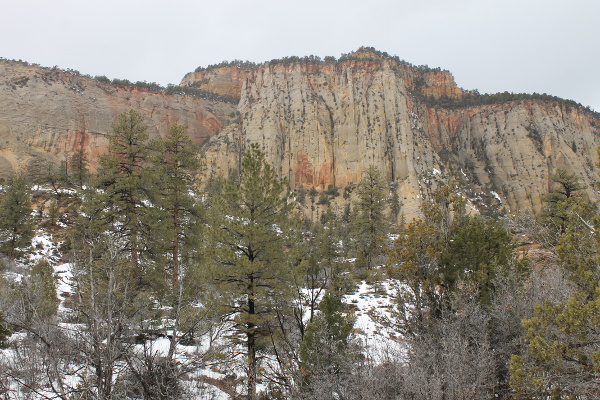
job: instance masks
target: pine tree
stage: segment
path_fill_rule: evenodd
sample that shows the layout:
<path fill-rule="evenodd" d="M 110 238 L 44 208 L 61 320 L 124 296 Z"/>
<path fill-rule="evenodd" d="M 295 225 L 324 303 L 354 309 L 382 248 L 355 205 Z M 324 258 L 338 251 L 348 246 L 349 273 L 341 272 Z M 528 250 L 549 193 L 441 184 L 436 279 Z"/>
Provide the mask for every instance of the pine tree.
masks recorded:
<path fill-rule="evenodd" d="M 170 222 L 165 225 L 170 266 L 172 271 L 172 288 L 176 289 L 179 285 L 180 275 L 181 247 L 186 245 L 189 250 L 194 240 L 197 236 L 197 220 L 199 212 L 195 204 L 197 195 L 197 184 L 194 175 L 200 166 L 198 157 L 199 151 L 193 147 L 191 140 L 185 133 L 185 128 L 180 125 L 174 125 L 165 139 L 154 143 L 157 152 L 154 163 L 159 181 L 157 185 L 158 189 L 155 194 L 157 206 L 163 209 L 165 215 L 162 221 L 168 220 Z"/>
<path fill-rule="evenodd" d="M 178 335 L 181 325 L 186 323 L 181 318 L 191 309 L 198 309 L 191 304 L 197 303 L 201 292 L 202 279 L 198 276 L 201 272 L 199 262 L 201 247 L 202 212 L 197 202 L 200 197 L 195 176 L 200 164 L 198 150 L 194 147 L 183 126 L 175 125 L 170 129 L 166 139 L 152 143 L 154 151 L 153 161 L 156 190 L 154 194 L 156 218 L 161 224 L 153 230 L 158 239 L 162 261 L 159 265 L 166 273 L 169 282 L 165 284 L 169 293 L 167 299 L 173 310 L 172 321 L 173 321 L 169 359 L 173 356 L 179 339 Z"/>
<path fill-rule="evenodd" d="M 355 207 L 356 215 L 352 228 L 354 237 L 358 243 L 358 249 L 365 258 L 367 268 L 371 268 L 375 266 L 376 258 L 383 253 L 385 239 L 389 229 L 386 217 L 384 212 L 387 204 L 386 189 L 385 183 L 381 176 L 380 171 L 374 166 L 370 166 L 365 172 L 364 176 L 357 189 L 358 201 Z"/>
<path fill-rule="evenodd" d="M 35 185 L 50 185 L 57 197 L 61 197 L 61 188 L 67 179 L 65 165 L 63 164 L 58 165 L 48 160 L 45 160 L 41 158 L 34 158 L 28 163 L 27 170 L 27 176 L 30 182 Z"/>
<path fill-rule="evenodd" d="M 58 310 L 59 300 L 56 293 L 56 281 L 53 269 L 48 260 L 42 259 L 35 264 L 32 269 L 31 274 L 25 282 L 25 286 L 23 292 L 26 318 L 29 322 L 33 319 L 43 320 L 47 320 L 56 316 Z"/>
<path fill-rule="evenodd" d="M 502 225 L 490 219 L 485 219 L 479 216 L 465 216 L 453 231 L 448 244 L 443 252 L 441 263 L 442 282 L 447 290 L 452 291 L 456 290 L 456 284 L 459 280 L 473 284 L 477 289 L 477 297 L 484 302 L 489 302 L 493 289 L 494 276 L 511 265 L 513 248 L 511 235 Z"/>
<path fill-rule="evenodd" d="M 290 213 L 294 206 L 285 181 L 277 178 L 273 169 L 265 160 L 265 156 L 256 145 L 252 145 L 243 158 L 239 181 L 230 178 L 225 184 L 223 191 L 213 206 L 212 236 L 215 241 L 213 246 L 215 265 L 214 278 L 219 287 L 227 313 L 232 316 L 235 327 L 234 342 L 245 342 L 247 357 L 247 399 L 256 399 L 256 389 L 258 369 L 258 354 L 263 338 L 269 333 L 265 328 L 274 308 L 279 308 L 287 302 L 290 268 L 288 254 L 296 237 L 289 231 Z"/>
<path fill-rule="evenodd" d="M 523 321 L 528 347 L 526 353 L 513 355 L 510 364 L 510 384 L 515 393 L 515 399 L 596 399 L 600 394 L 600 346 L 598 339 L 600 328 L 600 268 L 599 255 L 600 243 L 597 232 L 583 221 L 581 215 L 587 207 L 572 206 L 564 215 L 565 228 L 558 240 L 556 250 L 561 266 L 572 284 L 571 295 L 565 300 L 555 302 L 548 300 L 535 306 L 535 315 Z"/>
<path fill-rule="evenodd" d="M 79 187 L 81 188 L 88 183 L 90 176 L 88 165 L 88 161 L 86 153 L 83 149 L 78 149 L 70 157 L 68 165 L 71 171 L 70 176 L 71 180 Z"/>
<path fill-rule="evenodd" d="M 31 213 L 32 212 L 29 188 L 24 179 L 19 177 L 13 177 L 8 180 L 0 199 L 0 250 L 7 255 L 12 262 L 20 253 L 20 249 L 28 246 L 33 236 L 33 230 Z"/>
<path fill-rule="evenodd" d="M 567 220 L 570 210 L 573 206 L 585 203 L 585 200 L 581 191 L 587 187 L 580 182 L 576 175 L 567 173 L 566 170 L 558 168 L 555 173 L 549 177 L 553 184 L 550 191 L 542 197 L 544 205 L 540 214 L 540 221 L 548 226 L 556 232 L 556 237 L 565 232 L 567 224 Z"/>
<path fill-rule="evenodd" d="M 388 274 L 404 281 L 411 288 L 399 300 L 400 308 L 404 309 L 406 303 L 411 303 L 415 306 L 399 312 L 401 329 L 406 333 L 417 333 L 435 319 L 440 317 L 442 312 L 449 306 L 451 292 L 455 283 L 461 274 L 460 268 L 469 269 L 470 267 L 458 263 L 448 251 L 451 244 L 452 236 L 462 224 L 468 220 L 464 212 L 464 200 L 453 194 L 449 186 L 442 186 L 433 193 L 431 201 L 424 202 L 421 207 L 423 220 L 414 220 L 402 231 L 388 252 L 389 259 L 387 264 Z M 453 250 L 457 252 L 462 251 L 462 246 Z M 445 256 L 449 261 L 443 262 Z"/>
<path fill-rule="evenodd" d="M 355 319 L 347 313 L 341 300 L 342 293 L 328 291 L 319 304 L 320 311 L 308 325 L 299 350 L 301 375 L 301 384 L 304 391 L 313 391 L 323 385 L 324 380 L 327 386 L 333 382 L 343 381 L 345 376 L 349 374 L 357 360 L 359 348 L 353 340 L 352 332 Z M 335 387 L 328 394 L 320 393 L 316 398 L 334 398 Z"/>
<path fill-rule="evenodd" d="M 4 315 L 0 311 L 0 349 L 5 348 L 9 345 L 8 344 L 7 341 L 11 334 L 11 331 L 8 326 L 4 319 Z"/>
<path fill-rule="evenodd" d="M 109 136 L 109 142 L 108 153 L 100 157 L 100 169 L 94 183 L 97 190 L 93 194 L 99 197 L 101 202 L 105 203 L 105 211 L 101 218 L 111 222 L 112 226 L 120 240 L 117 242 L 128 255 L 131 265 L 132 277 L 142 284 L 148 267 L 141 259 L 147 254 L 147 247 L 152 239 L 148 209 L 149 193 L 154 187 L 149 178 L 148 159 L 149 153 L 147 127 L 143 124 L 143 116 L 132 110 L 119 115 L 112 127 L 112 131 Z"/>
<path fill-rule="evenodd" d="M 409 224 L 407 228 L 403 230 L 388 253 L 389 257 L 387 268 L 389 276 L 399 279 L 407 284 L 410 290 L 400 295 L 398 302 L 400 308 L 398 325 L 404 334 L 417 334 L 428 325 L 428 319 L 440 314 L 444 302 L 441 297 L 441 292 L 437 290 L 440 285 L 440 275 L 441 255 L 444 248 L 444 244 L 440 236 L 440 232 L 432 225 L 420 220 L 415 220 Z M 410 303 L 412 307 L 405 307 Z"/>

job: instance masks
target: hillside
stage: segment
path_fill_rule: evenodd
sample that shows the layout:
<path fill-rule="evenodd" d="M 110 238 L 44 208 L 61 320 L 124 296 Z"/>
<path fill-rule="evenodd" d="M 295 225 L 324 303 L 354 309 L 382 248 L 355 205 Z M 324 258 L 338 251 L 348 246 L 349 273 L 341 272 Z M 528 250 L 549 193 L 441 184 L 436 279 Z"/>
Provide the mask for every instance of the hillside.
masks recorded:
<path fill-rule="evenodd" d="M 173 124 L 183 124 L 195 144 L 199 145 L 229 122 L 233 107 L 228 103 L 211 101 L 186 95 L 165 93 L 133 86 L 123 86 L 81 75 L 75 71 L 64 71 L 1 59 L 0 67 L 0 176 L 24 170 L 32 157 L 40 157 L 58 162 L 83 147 L 94 166 L 98 155 L 106 152 L 107 141 L 106 134 L 119 113 L 134 109 L 143 114 L 151 137 L 155 138 L 165 134 Z"/>
<path fill-rule="evenodd" d="M 58 162 L 75 149 L 83 147 L 93 159 L 106 148 L 105 133 L 109 131 L 116 115 L 131 108 L 143 112 L 152 137 L 164 134 L 172 123 L 183 124 L 196 145 L 206 143 L 205 179 L 239 169 L 241 156 L 251 141 L 259 143 L 280 175 L 287 178 L 293 189 L 314 187 L 321 192 L 332 185 L 342 190 L 353 188 L 369 165 L 377 166 L 401 200 L 405 216 L 416 215 L 420 204 L 439 182 L 455 182 L 460 190 L 476 204 L 481 198 L 512 211 L 540 207 L 540 196 L 549 189 L 549 176 L 556 167 L 575 173 L 588 186 L 587 195 L 596 200 L 594 166 L 598 159 L 596 149 L 600 142 L 598 115 L 572 102 L 551 97 L 504 94 L 487 96 L 459 88 L 449 71 L 414 65 L 368 48 L 336 58 L 325 59 L 291 57 L 259 64 L 235 62 L 200 69 L 183 77 L 181 87 L 216 95 L 211 100 L 138 86 L 122 86 L 73 73 L 5 60 L 0 60 L 0 174 L 22 171 L 31 157 L 43 157 Z M 342 205 L 335 203 L 333 208 L 341 213 Z"/>

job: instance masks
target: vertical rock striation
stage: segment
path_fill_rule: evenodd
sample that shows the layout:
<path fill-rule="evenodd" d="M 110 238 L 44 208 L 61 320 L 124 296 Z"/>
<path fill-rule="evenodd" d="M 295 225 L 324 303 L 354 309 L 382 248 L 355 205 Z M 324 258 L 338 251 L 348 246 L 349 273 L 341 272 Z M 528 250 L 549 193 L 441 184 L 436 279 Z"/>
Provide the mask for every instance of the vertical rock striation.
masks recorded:
<path fill-rule="evenodd" d="M 237 167 L 244 148 L 253 141 L 260 144 L 281 176 L 287 177 L 292 187 L 315 187 L 324 191 L 330 184 L 341 188 L 359 182 L 363 172 L 370 164 L 378 167 L 390 184 L 391 190 L 397 190 L 407 215 L 416 215 L 420 204 L 437 182 L 461 182 L 475 191 L 495 193 L 511 210 L 540 207 L 540 196 L 550 187 L 549 176 L 555 168 L 563 168 L 576 173 L 587 184 L 590 196 L 594 197 L 596 176 L 594 165 L 597 161 L 596 148 L 600 143 L 599 120 L 584 109 L 556 102 L 525 100 L 458 108 L 428 107 L 426 97 L 459 99 L 466 93 L 457 86 L 449 72 L 413 66 L 383 57 L 377 60 L 355 59 L 334 63 L 269 63 L 246 73 L 238 109 L 242 117 L 240 128 L 225 131 L 211 142 L 207 155 L 211 173 L 226 173 Z"/>
<path fill-rule="evenodd" d="M 41 157 L 57 162 L 66 158 L 76 149 L 83 148 L 94 163 L 98 155 L 106 151 L 107 143 L 106 133 L 110 132 L 112 123 L 118 114 L 133 108 L 143 114 L 151 136 L 156 138 L 168 131 L 169 127 L 175 124 L 183 124 L 194 142 L 199 145 L 230 122 L 229 114 L 236 109 L 229 104 L 209 101 L 184 95 L 176 95 L 130 87 L 114 85 L 76 74 L 19 62 L 0 60 L 0 173 L 5 175 L 12 172 L 23 171 L 32 157 Z"/>

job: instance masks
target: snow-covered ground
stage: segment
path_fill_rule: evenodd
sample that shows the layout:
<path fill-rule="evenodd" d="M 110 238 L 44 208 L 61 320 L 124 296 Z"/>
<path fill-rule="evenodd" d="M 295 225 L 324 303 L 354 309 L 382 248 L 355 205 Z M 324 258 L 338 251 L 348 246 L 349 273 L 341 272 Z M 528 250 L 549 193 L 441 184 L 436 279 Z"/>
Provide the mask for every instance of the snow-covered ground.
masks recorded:
<path fill-rule="evenodd" d="M 394 299 L 398 290 L 403 290 L 396 280 L 384 280 L 376 282 L 360 282 L 353 293 L 344 297 L 344 302 L 348 304 L 353 311 L 355 319 L 354 330 L 356 336 L 366 347 L 366 356 L 375 361 L 382 361 L 391 354 L 400 355 L 404 354 L 404 342 L 388 321 L 393 320 Z M 200 366 L 187 375 L 190 379 L 184 384 L 197 394 L 193 398 L 223 400 L 231 397 L 217 386 L 230 379 L 228 383 L 240 390 L 241 381 L 235 378 L 244 375 L 243 366 L 244 362 L 241 357 L 237 366 L 222 367 L 206 365 Z M 73 282 L 72 264 L 61 262 L 58 246 L 53 237 L 40 229 L 32 240 L 32 249 L 26 259 L 21 261 L 22 265 L 20 271 L 26 273 L 33 264 L 43 258 L 48 260 L 54 268 L 59 299 L 65 300 L 73 290 L 72 286 Z M 177 345 L 175 356 L 183 365 L 194 365 L 208 349 L 213 338 L 208 333 L 192 346 Z M 150 354 L 156 357 L 165 357 L 168 353 L 171 341 L 166 337 L 159 337 L 152 340 L 147 340 L 145 344 L 134 345 L 133 351 L 142 354 Z M 59 319 L 65 321 L 70 310 L 62 301 L 59 307 Z M 79 329 L 77 325 L 64 322 L 58 324 L 71 334 Z M 10 359 L 13 350 L 0 350 L 0 358 Z M 12 338 L 13 342 L 22 340 L 23 333 L 15 333 Z M 19 281 L 23 276 L 15 272 L 12 281 Z M 68 381 L 70 385 L 76 386 L 78 382 Z M 259 384 L 259 389 L 265 389 L 264 385 Z M 71 380 L 79 379 L 72 375 Z"/>
<path fill-rule="evenodd" d="M 380 282 L 368 283 L 362 280 L 354 294 L 345 296 L 344 301 L 354 308 L 355 319 L 354 330 L 359 338 L 365 344 L 368 355 L 375 358 L 379 362 L 378 358 L 393 354 L 397 356 L 404 354 L 404 344 L 402 338 L 389 322 L 394 320 L 393 312 L 395 300 L 398 290 L 405 290 L 396 280 L 387 279 Z"/>

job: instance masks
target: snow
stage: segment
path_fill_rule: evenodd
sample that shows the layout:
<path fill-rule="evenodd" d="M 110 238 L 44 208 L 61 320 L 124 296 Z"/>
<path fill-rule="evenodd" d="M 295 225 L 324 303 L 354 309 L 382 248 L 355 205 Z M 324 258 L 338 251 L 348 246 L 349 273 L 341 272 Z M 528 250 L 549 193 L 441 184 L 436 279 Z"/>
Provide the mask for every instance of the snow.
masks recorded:
<path fill-rule="evenodd" d="M 389 357 L 389 353 L 405 355 L 405 347 L 402 338 L 391 324 L 385 322 L 394 320 L 395 296 L 402 287 L 397 281 L 388 279 L 380 282 L 360 281 L 354 293 L 344 296 L 344 302 L 353 309 L 355 320 L 354 330 L 358 339 L 367 347 L 367 356 L 376 361 L 385 361 L 385 357 Z M 31 251 L 24 263 L 30 265 L 45 258 L 53 265 L 59 298 L 63 299 L 73 292 L 73 264 L 60 261 L 58 245 L 52 235 L 39 229 L 32 240 Z M 206 383 L 196 386 L 205 377 L 215 379 L 222 379 L 231 374 L 243 377 L 243 360 L 239 359 L 226 367 L 217 365 L 213 366 L 207 365 L 196 369 L 190 376 L 189 384 L 196 387 L 190 389 L 197 394 L 190 398 L 226 399 L 230 397 L 212 384 Z M 215 342 L 215 331 L 222 338 L 226 336 L 227 326 L 218 324 L 211 328 L 213 332 L 207 332 L 199 338 L 199 343 L 192 346 L 177 345 L 174 356 L 184 364 L 194 363 L 213 346 L 225 344 L 220 338 Z M 148 341 L 143 345 L 134 345 L 135 352 L 146 352 L 161 357 L 167 356 L 171 343 L 166 335 Z M 76 324 L 62 322 L 58 325 L 66 332 L 77 335 L 83 327 Z M 72 311 L 61 302 L 59 306 L 59 318 L 63 318 Z M 75 375 L 64 376 L 72 388 L 79 383 Z M 10 350 L 1 350 L 0 357 L 11 358 Z M 23 278 L 22 274 L 14 273 L 10 280 L 17 281 Z M 11 337 L 12 342 L 20 340 L 20 332 Z M 397 239 L 397 235 L 390 235 L 391 240 Z M 258 389 L 266 389 L 262 384 Z M 168 336 L 173 331 L 166 331 Z M 273 225 L 274 231 L 279 228 Z M 354 262 L 355 258 L 346 261 Z M 274 361 L 272 367 L 277 368 Z"/>
<path fill-rule="evenodd" d="M 502 203 L 502 201 L 499 195 L 494 191 L 490 191 L 491 194 L 501 203 Z"/>
<path fill-rule="evenodd" d="M 396 330 L 384 323 L 393 320 L 394 299 L 400 290 L 405 289 L 396 280 L 388 279 L 381 282 L 370 283 L 363 281 L 359 284 L 355 293 L 350 295 L 345 296 L 344 301 L 355 309 L 355 314 L 356 320 L 354 325 L 354 329 L 367 348 L 367 353 L 375 358 L 383 351 L 388 355 L 390 351 L 395 354 L 404 354 L 405 348 L 402 339 Z"/>
<path fill-rule="evenodd" d="M 54 267 L 55 276 L 57 277 L 57 289 L 59 293 L 67 293 L 71 291 L 72 283 L 71 281 L 72 277 L 72 270 L 71 272 L 72 264 L 70 263 L 64 263 Z"/>
<path fill-rule="evenodd" d="M 29 256 L 29 261 L 34 263 L 42 259 L 45 259 L 52 263 L 56 263 L 59 260 L 57 247 L 53 240 L 53 236 L 47 233 L 42 230 L 37 230 L 32 240 L 31 245 L 32 250 Z"/>

